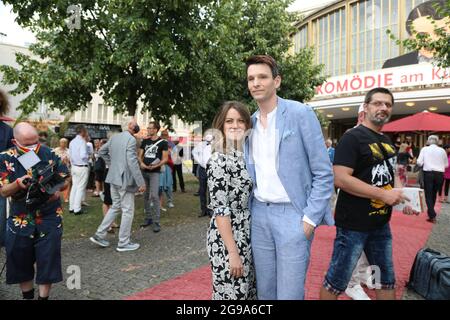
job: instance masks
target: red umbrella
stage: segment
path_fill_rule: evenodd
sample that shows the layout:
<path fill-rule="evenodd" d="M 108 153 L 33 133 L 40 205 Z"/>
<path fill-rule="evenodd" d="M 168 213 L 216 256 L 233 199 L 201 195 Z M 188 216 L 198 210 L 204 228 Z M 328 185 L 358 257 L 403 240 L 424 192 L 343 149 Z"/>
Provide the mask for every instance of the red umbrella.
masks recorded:
<path fill-rule="evenodd" d="M 382 131 L 385 132 L 394 132 L 417 131 L 427 131 L 450 132 L 450 117 L 443 115 L 425 111 L 419 113 L 391 122 L 383 126 Z"/>

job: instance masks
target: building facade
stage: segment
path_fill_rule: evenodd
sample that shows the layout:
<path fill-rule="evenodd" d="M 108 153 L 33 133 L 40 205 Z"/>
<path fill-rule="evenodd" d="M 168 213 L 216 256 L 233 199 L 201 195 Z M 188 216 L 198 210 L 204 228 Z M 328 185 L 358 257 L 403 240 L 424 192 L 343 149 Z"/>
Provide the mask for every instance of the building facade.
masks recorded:
<path fill-rule="evenodd" d="M 450 17 L 441 17 L 432 7 L 441 4 L 439 0 L 342 0 L 333 2 L 305 16 L 296 26 L 298 30 L 293 36 L 294 52 L 308 46 L 313 47 L 315 63 L 324 65 L 323 73 L 327 77 L 327 81 L 316 89 L 316 96 L 308 103 L 330 120 L 328 135 L 334 139 L 338 138 L 348 129 L 355 125 L 358 107 L 363 101 L 365 93 L 376 86 L 386 87 L 393 91 L 395 100 L 392 120 L 426 110 L 450 115 L 450 69 L 438 68 L 428 52 L 409 52 L 389 36 L 388 31 L 397 39 L 404 39 L 415 36 L 415 32 L 428 32 L 429 26 L 424 25 L 430 20 L 425 16 L 431 16 L 438 26 L 447 27 L 444 22 Z"/>

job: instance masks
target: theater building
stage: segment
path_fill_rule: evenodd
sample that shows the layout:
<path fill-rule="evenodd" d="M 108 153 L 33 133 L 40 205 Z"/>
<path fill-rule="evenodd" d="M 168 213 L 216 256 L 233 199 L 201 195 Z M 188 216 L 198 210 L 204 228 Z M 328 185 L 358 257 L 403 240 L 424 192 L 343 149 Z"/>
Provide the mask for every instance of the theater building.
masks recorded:
<path fill-rule="evenodd" d="M 424 111 L 434 112 L 450 115 L 450 70 L 437 67 L 431 53 L 426 51 L 409 51 L 386 34 L 389 29 L 397 40 L 414 36 L 414 32 L 427 32 L 434 37 L 434 27 L 429 27 L 430 16 L 438 26 L 446 27 L 445 23 L 449 17 L 442 17 L 434 10 L 433 3 L 442 4 L 439 0 L 426 1 L 418 0 L 343 0 L 336 1 L 307 14 L 296 25 L 298 31 L 293 36 L 294 52 L 306 46 L 314 47 L 315 54 L 315 63 L 324 65 L 324 74 L 328 80 L 316 89 L 316 94 L 309 104 L 330 121 L 325 133 L 335 141 L 348 129 L 355 125 L 359 106 L 363 101 L 365 93 L 371 89 L 380 86 L 389 88 L 394 93 L 395 103 L 392 120 Z M 423 139 L 416 135 L 416 142 L 423 146 Z M 449 141 L 450 136 L 443 135 L 444 140 Z"/>

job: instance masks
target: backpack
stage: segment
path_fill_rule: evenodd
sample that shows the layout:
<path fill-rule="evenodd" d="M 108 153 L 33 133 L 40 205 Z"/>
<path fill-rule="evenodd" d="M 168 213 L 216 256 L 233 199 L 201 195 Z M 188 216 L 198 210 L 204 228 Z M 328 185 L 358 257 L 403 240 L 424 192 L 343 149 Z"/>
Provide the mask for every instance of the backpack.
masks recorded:
<path fill-rule="evenodd" d="M 411 270 L 409 281 L 407 287 L 413 290 L 423 297 L 428 300 L 450 300 L 450 257 L 439 252 L 428 248 L 419 250 L 417 254 Z"/>

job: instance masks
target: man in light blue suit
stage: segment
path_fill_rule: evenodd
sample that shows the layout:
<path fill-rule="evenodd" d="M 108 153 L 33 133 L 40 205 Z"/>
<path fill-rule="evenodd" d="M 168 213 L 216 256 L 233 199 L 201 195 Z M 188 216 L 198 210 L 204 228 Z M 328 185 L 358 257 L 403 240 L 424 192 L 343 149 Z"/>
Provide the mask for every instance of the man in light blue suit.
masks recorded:
<path fill-rule="evenodd" d="M 310 255 L 310 250 L 315 228 L 320 224 L 333 225 L 334 221 L 331 213 L 330 200 L 333 190 L 333 172 L 322 134 L 320 123 L 311 107 L 295 101 L 283 99 L 277 96 L 277 90 L 280 86 L 281 80 L 276 62 L 271 56 L 252 56 L 247 61 L 247 78 L 249 91 L 260 109 L 252 116 L 253 130 L 246 142 L 245 151 L 247 168 L 253 180 L 254 188 L 251 203 L 252 220 L 251 229 L 251 241 L 256 272 L 258 299 L 263 300 L 291 300 L 304 298 L 304 286 Z"/>

